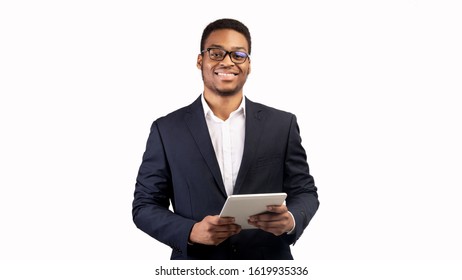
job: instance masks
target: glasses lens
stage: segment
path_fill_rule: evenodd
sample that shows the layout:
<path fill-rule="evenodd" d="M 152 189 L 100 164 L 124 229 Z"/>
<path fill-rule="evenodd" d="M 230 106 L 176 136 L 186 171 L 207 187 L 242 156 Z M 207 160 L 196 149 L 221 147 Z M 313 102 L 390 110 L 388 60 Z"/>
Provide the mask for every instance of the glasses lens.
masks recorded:
<path fill-rule="evenodd" d="M 248 56 L 245 52 L 235 51 L 236 52 L 231 52 L 231 55 L 233 62 L 238 63 L 242 63 L 246 60 Z"/>
<path fill-rule="evenodd" d="M 214 48 L 207 50 L 209 51 L 209 55 L 212 60 L 216 60 L 219 61 L 223 60 L 225 55 L 226 55 L 226 51 L 221 49 Z"/>

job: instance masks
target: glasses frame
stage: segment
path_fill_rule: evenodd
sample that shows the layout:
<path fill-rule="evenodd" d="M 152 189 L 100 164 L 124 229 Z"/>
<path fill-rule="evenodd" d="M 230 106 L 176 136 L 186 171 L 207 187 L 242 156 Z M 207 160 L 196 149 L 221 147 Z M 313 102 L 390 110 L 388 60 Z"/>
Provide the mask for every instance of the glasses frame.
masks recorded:
<path fill-rule="evenodd" d="M 228 51 L 222 48 L 216 47 L 211 47 L 201 51 L 201 53 L 207 52 L 209 56 L 210 59 L 214 61 L 222 61 L 226 58 L 225 57 L 229 55 L 230 58 L 233 63 L 238 64 L 242 64 L 246 62 L 248 58 L 249 59 L 250 59 L 250 55 L 247 53 L 243 51 Z M 215 59 L 211 57 L 210 50 L 212 50 L 213 49 L 217 49 L 221 50 L 225 52 L 222 59 L 220 60 Z M 238 52 L 246 54 L 244 61 L 240 62 L 238 62 L 234 61 L 232 56 L 231 54 L 235 53 Z"/>

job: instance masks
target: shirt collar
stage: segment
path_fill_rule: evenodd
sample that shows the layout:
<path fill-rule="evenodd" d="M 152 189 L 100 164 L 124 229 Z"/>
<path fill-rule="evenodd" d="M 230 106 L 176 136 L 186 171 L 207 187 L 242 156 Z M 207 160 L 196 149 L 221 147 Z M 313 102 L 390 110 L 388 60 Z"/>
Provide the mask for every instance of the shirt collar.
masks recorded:
<path fill-rule="evenodd" d="M 204 115 L 206 118 L 209 113 L 211 116 L 214 115 L 207 102 L 205 101 L 204 94 L 202 94 L 201 97 L 201 102 L 203 107 L 204 113 Z M 232 115 L 242 110 L 243 115 L 245 118 L 245 97 L 244 94 L 241 103 L 237 109 L 230 114 Z"/>

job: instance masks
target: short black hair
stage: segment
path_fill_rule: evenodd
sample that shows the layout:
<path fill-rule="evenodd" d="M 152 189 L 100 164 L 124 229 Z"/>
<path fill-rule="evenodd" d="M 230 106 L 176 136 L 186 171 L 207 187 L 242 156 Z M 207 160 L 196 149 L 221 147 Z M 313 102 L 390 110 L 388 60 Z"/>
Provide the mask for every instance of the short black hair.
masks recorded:
<path fill-rule="evenodd" d="M 242 34 L 246 38 L 249 47 L 248 51 L 250 55 L 251 51 L 251 36 L 248 28 L 244 24 L 237 20 L 227 18 L 223 18 L 210 23 L 207 25 L 202 34 L 200 45 L 200 52 L 204 51 L 204 46 L 205 42 L 209 36 L 213 31 L 224 29 L 231 29 Z"/>

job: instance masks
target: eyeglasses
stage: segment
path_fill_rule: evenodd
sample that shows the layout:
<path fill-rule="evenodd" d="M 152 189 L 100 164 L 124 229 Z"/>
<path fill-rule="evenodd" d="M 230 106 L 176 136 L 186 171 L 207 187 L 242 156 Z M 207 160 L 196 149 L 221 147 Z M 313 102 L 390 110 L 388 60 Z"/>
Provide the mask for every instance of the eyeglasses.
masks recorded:
<path fill-rule="evenodd" d="M 208 52 L 209 56 L 209 58 L 215 61 L 223 61 L 225 57 L 229 54 L 232 62 L 236 64 L 241 64 L 245 62 L 250 56 L 246 52 L 240 51 L 227 51 L 221 48 L 206 48 L 208 49 L 202 51 L 202 53 L 207 52 Z"/>

